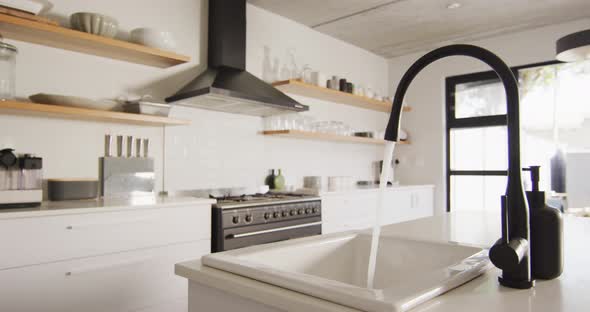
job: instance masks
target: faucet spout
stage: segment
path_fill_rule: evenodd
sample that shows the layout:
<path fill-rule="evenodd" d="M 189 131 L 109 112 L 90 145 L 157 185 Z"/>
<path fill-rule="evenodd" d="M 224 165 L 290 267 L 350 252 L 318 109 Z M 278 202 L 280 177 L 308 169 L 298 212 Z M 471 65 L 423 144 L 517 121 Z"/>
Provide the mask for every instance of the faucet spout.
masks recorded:
<path fill-rule="evenodd" d="M 416 61 L 403 76 L 398 85 L 393 102 L 393 106 L 384 138 L 389 141 L 398 141 L 402 107 L 403 100 L 409 86 L 418 73 L 427 66 L 440 59 L 451 56 L 468 56 L 479 60 L 490 66 L 500 78 L 505 90 L 507 102 L 508 159 L 508 183 L 506 193 L 502 200 L 502 238 L 490 249 L 490 258 L 494 264 L 504 271 L 498 281 L 505 286 L 515 288 L 531 288 L 534 284 L 531 273 L 530 247 L 529 249 L 530 235 L 529 210 L 521 180 L 520 139 L 519 95 L 517 80 L 512 71 L 497 55 L 483 48 L 471 45 L 459 44 L 443 47 L 433 50 Z"/>

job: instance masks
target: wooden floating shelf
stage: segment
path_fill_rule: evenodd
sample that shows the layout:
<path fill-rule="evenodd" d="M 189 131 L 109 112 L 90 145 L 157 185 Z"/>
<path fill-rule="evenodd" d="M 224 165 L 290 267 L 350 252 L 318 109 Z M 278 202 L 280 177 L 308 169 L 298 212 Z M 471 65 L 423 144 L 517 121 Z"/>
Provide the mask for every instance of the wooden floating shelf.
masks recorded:
<path fill-rule="evenodd" d="M 389 113 L 392 107 L 391 103 L 378 100 L 366 97 L 326 88 L 303 82 L 298 79 L 291 79 L 293 80 L 277 81 L 271 85 L 284 92 L 320 99 L 321 100 L 334 102 L 362 108 L 383 112 Z M 406 107 L 402 108 L 405 113 L 411 111 L 411 107 Z"/>
<path fill-rule="evenodd" d="M 158 116 L 107 111 L 53 105 L 14 101 L 0 101 L 0 110 L 5 113 L 20 115 L 29 115 L 80 120 L 103 121 L 110 122 L 131 124 L 151 126 L 167 126 L 189 125 L 190 121 Z"/>
<path fill-rule="evenodd" d="M 333 134 L 312 132 L 303 131 L 295 130 L 275 130 L 271 131 L 263 131 L 262 135 L 292 138 L 314 140 L 328 141 L 332 141 L 350 143 L 375 144 L 384 144 L 388 141 L 381 139 L 361 137 L 351 136 L 346 136 Z M 401 141 L 395 144 L 401 144 L 405 145 L 410 143 L 405 141 Z"/>
<path fill-rule="evenodd" d="M 0 14 L 0 33 L 6 38 L 28 42 L 63 49 L 146 65 L 163 68 L 185 63 L 190 62 L 190 57 L 137 44 L 78 31 L 67 28 L 29 20 L 4 14 Z"/>

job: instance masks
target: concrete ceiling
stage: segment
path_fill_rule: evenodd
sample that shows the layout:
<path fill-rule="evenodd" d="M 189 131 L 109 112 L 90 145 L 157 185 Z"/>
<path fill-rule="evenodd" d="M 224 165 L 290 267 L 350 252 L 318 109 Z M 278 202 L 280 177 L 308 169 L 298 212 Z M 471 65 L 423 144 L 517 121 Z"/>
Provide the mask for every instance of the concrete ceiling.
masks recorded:
<path fill-rule="evenodd" d="M 389 58 L 422 50 L 429 49 L 445 44 L 472 41 L 506 33 L 590 17 L 590 0 L 248 0 L 252 4 L 313 28 L 319 31 L 373 52 L 384 57 Z M 446 8 L 453 3 L 460 3 L 461 7 L 454 9 Z"/>

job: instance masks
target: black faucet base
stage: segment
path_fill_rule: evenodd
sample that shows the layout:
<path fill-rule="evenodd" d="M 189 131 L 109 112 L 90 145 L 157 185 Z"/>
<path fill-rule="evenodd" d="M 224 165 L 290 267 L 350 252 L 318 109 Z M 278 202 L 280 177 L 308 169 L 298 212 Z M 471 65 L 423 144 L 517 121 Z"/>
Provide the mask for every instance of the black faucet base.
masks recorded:
<path fill-rule="evenodd" d="M 517 280 L 517 281 L 513 280 L 509 280 L 502 277 L 498 277 L 498 280 L 500 284 L 506 287 L 518 289 L 529 289 L 535 286 L 535 282 L 534 280 L 530 281 Z"/>

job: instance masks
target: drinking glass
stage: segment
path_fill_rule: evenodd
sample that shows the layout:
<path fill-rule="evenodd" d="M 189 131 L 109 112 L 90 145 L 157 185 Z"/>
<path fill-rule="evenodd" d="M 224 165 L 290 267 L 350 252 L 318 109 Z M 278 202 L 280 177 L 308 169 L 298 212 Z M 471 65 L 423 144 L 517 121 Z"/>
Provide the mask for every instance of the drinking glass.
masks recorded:
<path fill-rule="evenodd" d="M 13 100 L 15 97 L 16 64 L 16 56 L 18 51 L 16 47 L 8 43 L 2 42 L 2 37 L 0 34 L 0 100 Z"/>

